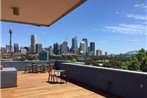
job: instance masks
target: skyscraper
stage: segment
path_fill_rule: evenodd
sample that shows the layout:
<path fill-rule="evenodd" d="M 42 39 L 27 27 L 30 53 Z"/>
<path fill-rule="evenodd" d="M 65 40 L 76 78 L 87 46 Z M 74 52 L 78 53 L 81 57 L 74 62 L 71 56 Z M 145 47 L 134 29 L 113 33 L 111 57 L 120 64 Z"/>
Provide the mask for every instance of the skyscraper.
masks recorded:
<path fill-rule="evenodd" d="M 19 51 L 19 45 L 16 43 L 14 43 L 14 53 L 18 53 Z"/>
<path fill-rule="evenodd" d="M 33 54 L 36 53 L 36 46 L 37 36 L 35 35 L 31 35 L 31 51 L 29 51 Z"/>
<path fill-rule="evenodd" d="M 38 43 L 36 45 L 36 53 L 39 54 L 42 50 L 42 44 Z"/>
<path fill-rule="evenodd" d="M 86 45 L 86 53 L 88 53 L 88 42 L 87 38 L 83 38 L 82 41 L 84 41 Z"/>
<path fill-rule="evenodd" d="M 55 55 L 59 55 L 60 53 L 60 45 L 57 43 L 56 42 L 53 46 L 53 52 Z"/>
<path fill-rule="evenodd" d="M 96 50 L 96 56 L 102 56 L 102 50 Z"/>
<path fill-rule="evenodd" d="M 63 54 L 67 54 L 68 52 L 68 44 L 65 40 L 61 45 L 61 53 Z"/>
<path fill-rule="evenodd" d="M 90 51 L 93 55 L 94 57 L 95 53 L 95 42 L 90 42 Z"/>
<path fill-rule="evenodd" d="M 72 47 L 72 52 L 75 54 L 79 53 L 78 52 L 77 39 L 77 37 L 73 37 L 75 38 L 72 38 L 72 45 L 71 49 Z"/>
<path fill-rule="evenodd" d="M 80 54 L 83 54 L 81 55 L 86 54 L 86 45 L 85 41 L 81 41 L 80 44 Z"/>

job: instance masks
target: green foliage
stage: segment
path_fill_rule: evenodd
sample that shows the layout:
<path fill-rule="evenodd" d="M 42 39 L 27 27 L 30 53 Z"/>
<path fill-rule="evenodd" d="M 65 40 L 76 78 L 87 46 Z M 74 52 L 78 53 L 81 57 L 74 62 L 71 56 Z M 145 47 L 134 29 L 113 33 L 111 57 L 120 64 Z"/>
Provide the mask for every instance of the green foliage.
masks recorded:
<path fill-rule="evenodd" d="M 121 69 L 129 70 L 128 69 L 129 61 L 125 61 L 121 63 Z"/>
<path fill-rule="evenodd" d="M 21 59 L 19 60 L 24 61 L 26 60 L 26 55 L 21 55 Z"/>
<path fill-rule="evenodd" d="M 147 58 L 146 56 L 143 60 L 141 65 L 140 68 L 142 71 L 147 72 Z"/>
<path fill-rule="evenodd" d="M 75 62 L 77 62 L 76 58 L 72 58 L 70 61 L 74 63 Z"/>
<path fill-rule="evenodd" d="M 85 62 L 86 65 L 90 65 L 97 66 L 99 65 L 92 59 L 86 59 Z"/>
<path fill-rule="evenodd" d="M 104 66 L 105 67 L 117 68 L 121 68 L 121 62 L 115 59 L 111 59 L 111 60 L 108 61 L 110 62 L 105 63 Z"/>
<path fill-rule="evenodd" d="M 131 70 L 139 71 L 140 69 L 140 65 L 141 65 L 137 58 L 135 57 L 133 57 L 130 61 L 128 65 L 128 69 Z"/>
<path fill-rule="evenodd" d="M 121 66 L 122 69 L 125 69 L 137 71 L 142 71 L 147 72 L 147 51 L 145 51 L 142 47 L 142 49 L 138 51 L 138 53 L 133 56 L 128 60 L 130 61 L 123 62 Z"/>

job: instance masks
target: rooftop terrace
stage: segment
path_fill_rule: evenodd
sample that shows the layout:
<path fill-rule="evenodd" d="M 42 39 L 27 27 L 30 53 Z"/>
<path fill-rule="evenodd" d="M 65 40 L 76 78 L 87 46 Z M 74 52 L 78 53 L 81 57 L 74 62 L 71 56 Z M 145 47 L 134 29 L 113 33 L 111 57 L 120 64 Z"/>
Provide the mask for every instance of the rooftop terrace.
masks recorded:
<path fill-rule="evenodd" d="M 66 84 L 67 83 L 61 84 L 51 84 L 47 82 L 48 75 L 47 71 L 46 73 L 25 73 L 22 71 L 18 71 L 17 74 L 17 87 L 7 88 L 5 88 L 1 89 L 1 94 L 2 98 L 102 98 L 106 97 L 104 96 L 105 94 L 101 95 L 103 94 L 101 92 L 97 93 L 85 88 L 79 86 L 69 82 Z"/>

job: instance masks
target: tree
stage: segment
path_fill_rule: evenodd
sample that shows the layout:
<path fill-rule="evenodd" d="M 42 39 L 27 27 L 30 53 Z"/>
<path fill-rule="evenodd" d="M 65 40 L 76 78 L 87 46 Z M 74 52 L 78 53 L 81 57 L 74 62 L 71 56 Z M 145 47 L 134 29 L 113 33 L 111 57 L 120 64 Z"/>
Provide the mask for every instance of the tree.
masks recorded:
<path fill-rule="evenodd" d="M 85 62 L 86 65 L 90 65 L 97 66 L 99 65 L 92 59 L 86 59 Z"/>
<path fill-rule="evenodd" d="M 141 65 L 140 68 L 142 71 L 147 72 L 147 58 L 146 56 L 143 60 Z"/>
<path fill-rule="evenodd" d="M 71 62 L 75 63 L 73 62 L 77 62 L 76 58 L 72 58 L 71 61 Z"/>
<path fill-rule="evenodd" d="M 146 52 L 143 48 L 141 49 L 137 52 L 138 53 L 134 55 L 127 61 L 122 63 L 121 68 L 124 69 L 132 70 L 137 71 L 142 71 L 147 72 L 147 50 Z"/>
<path fill-rule="evenodd" d="M 131 58 L 130 64 L 129 62 L 128 69 L 131 70 L 140 71 L 140 67 L 141 63 L 138 61 L 138 58 L 137 60 L 135 56 L 132 60 Z"/>
<path fill-rule="evenodd" d="M 121 62 L 115 59 L 111 59 L 111 60 L 108 61 L 110 62 L 105 63 L 104 66 L 105 67 L 117 68 L 121 68 Z"/>

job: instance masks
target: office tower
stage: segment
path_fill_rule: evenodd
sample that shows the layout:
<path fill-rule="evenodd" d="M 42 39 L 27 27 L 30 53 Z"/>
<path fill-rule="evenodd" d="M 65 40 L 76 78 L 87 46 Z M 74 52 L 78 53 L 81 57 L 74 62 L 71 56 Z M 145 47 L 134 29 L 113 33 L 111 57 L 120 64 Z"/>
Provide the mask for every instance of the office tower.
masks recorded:
<path fill-rule="evenodd" d="M 6 53 L 10 53 L 10 45 L 6 45 Z"/>
<path fill-rule="evenodd" d="M 1 47 L 1 51 L 2 55 L 4 53 L 6 53 L 6 47 Z"/>
<path fill-rule="evenodd" d="M 57 43 L 56 42 L 53 46 L 53 52 L 55 55 L 59 55 L 60 53 L 60 45 Z"/>
<path fill-rule="evenodd" d="M 18 53 L 19 51 L 19 45 L 16 43 L 14 43 L 14 53 Z"/>
<path fill-rule="evenodd" d="M 93 55 L 94 57 L 95 53 L 95 42 L 90 42 L 90 51 Z"/>
<path fill-rule="evenodd" d="M 86 45 L 85 41 L 81 41 L 80 44 L 80 54 L 84 55 L 85 53 L 86 55 Z"/>
<path fill-rule="evenodd" d="M 73 37 L 75 38 L 72 38 L 72 48 L 71 46 L 72 51 L 74 54 L 78 54 L 78 50 L 77 41 L 77 37 Z"/>
<path fill-rule="evenodd" d="M 96 50 L 96 56 L 102 56 L 102 50 Z"/>
<path fill-rule="evenodd" d="M 83 38 L 82 41 L 84 41 L 86 45 L 86 53 L 88 53 L 88 42 L 87 38 Z"/>
<path fill-rule="evenodd" d="M 31 35 L 31 48 L 30 52 L 33 54 L 37 53 L 36 52 L 36 46 L 37 36 L 35 35 Z"/>
<path fill-rule="evenodd" d="M 63 54 L 67 54 L 68 52 L 68 44 L 65 40 L 61 45 L 61 53 Z"/>
<path fill-rule="evenodd" d="M 109 53 L 105 52 L 105 56 L 109 55 L 107 54 Z"/>
<path fill-rule="evenodd" d="M 48 51 L 49 51 L 49 55 L 54 55 L 52 46 L 49 46 Z"/>
<path fill-rule="evenodd" d="M 36 45 L 36 53 L 39 54 L 42 50 L 42 44 L 38 43 Z"/>
<path fill-rule="evenodd" d="M 26 55 L 27 51 L 25 48 L 21 48 L 20 51 L 21 54 Z"/>
<path fill-rule="evenodd" d="M 28 47 L 24 47 L 27 51 L 27 54 L 30 50 L 30 48 Z"/>
<path fill-rule="evenodd" d="M 40 52 L 39 55 L 39 60 L 49 60 L 49 55 L 48 51 L 44 50 Z"/>

